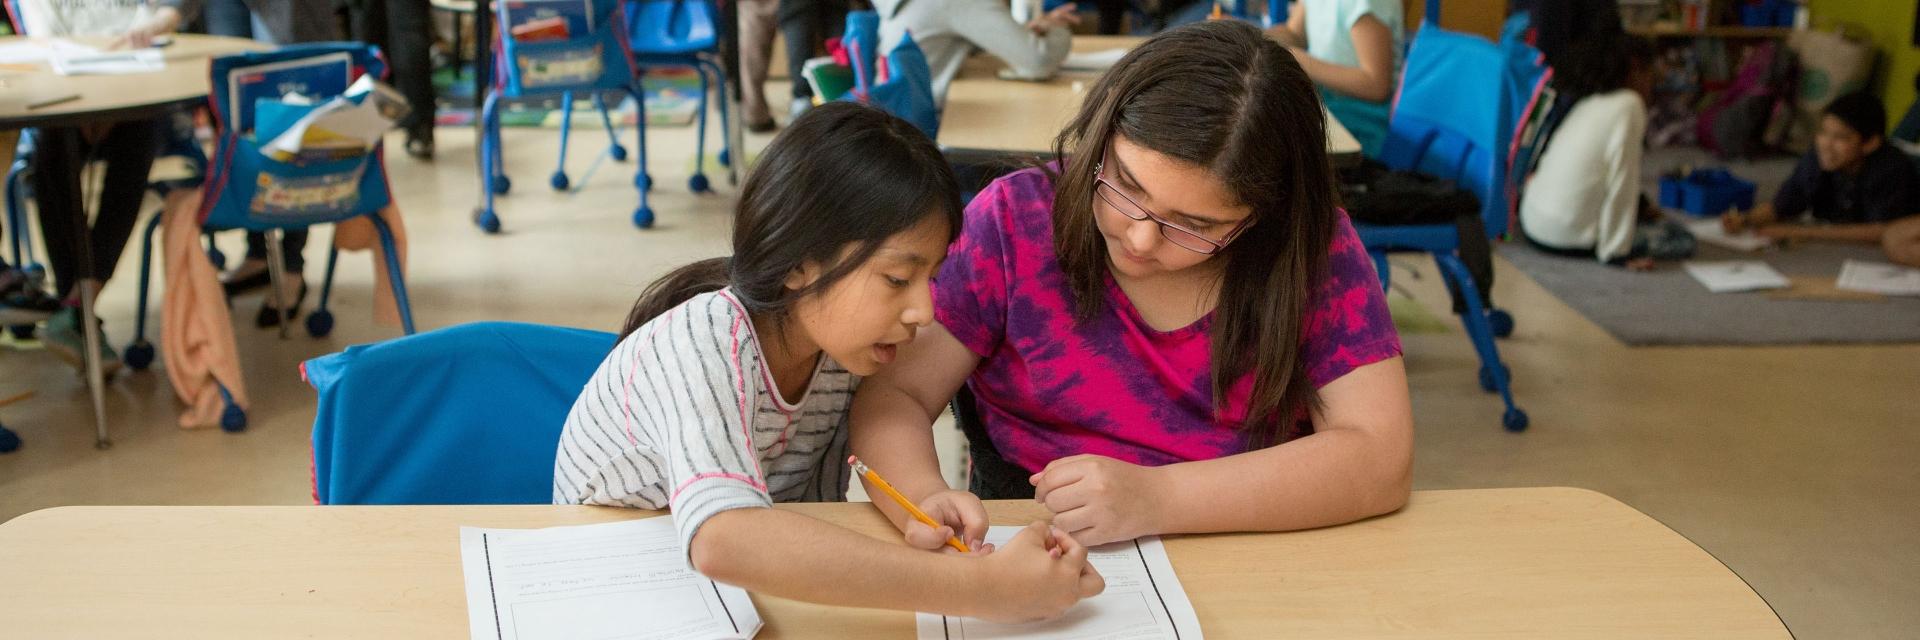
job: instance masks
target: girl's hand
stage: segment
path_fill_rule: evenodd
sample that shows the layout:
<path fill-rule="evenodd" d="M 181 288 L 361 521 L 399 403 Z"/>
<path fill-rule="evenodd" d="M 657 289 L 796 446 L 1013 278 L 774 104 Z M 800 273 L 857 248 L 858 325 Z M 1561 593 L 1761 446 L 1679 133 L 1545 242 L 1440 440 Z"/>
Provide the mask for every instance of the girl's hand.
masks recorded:
<path fill-rule="evenodd" d="M 988 526 L 986 510 L 978 497 L 968 491 L 946 490 L 929 495 L 916 506 L 942 526 L 936 529 L 909 518 L 903 531 L 904 537 L 910 546 L 928 550 L 953 549 L 945 546 L 949 539 L 958 536 L 976 555 L 991 552 L 991 546 L 983 543 Z"/>
<path fill-rule="evenodd" d="M 1093 546 L 1159 533 L 1158 519 L 1166 507 L 1161 496 L 1166 482 L 1162 468 L 1145 467 L 1101 456 L 1083 454 L 1055 460 L 1039 473 L 1030 476 L 1030 482 L 1036 489 L 1035 499 L 1055 514 L 1053 526 L 1070 534 L 1080 543 Z"/>
<path fill-rule="evenodd" d="M 1064 27 L 1069 28 L 1081 22 L 1076 5 L 1069 3 L 1055 8 L 1045 14 L 1030 21 L 1027 26 L 1034 34 L 1044 35 L 1054 27 Z"/>
<path fill-rule="evenodd" d="M 1015 536 L 997 552 L 980 561 L 983 582 L 973 592 L 979 599 L 972 608 L 974 617 L 1001 623 L 1023 623 L 1056 618 L 1082 599 L 1100 594 L 1105 588 L 1104 580 L 1087 560 L 1087 549 L 1065 533 L 1052 528 L 1043 522 L 1035 522 Z"/>
<path fill-rule="evenodd" d="M 171 7 L 161 7 L 151 18 L 130 28 L 127 32 L 108 45 L 108 49 L 141 49 L 151 47 L 158 38 L 175 32 L 180 20 L 179 12 Z"/>

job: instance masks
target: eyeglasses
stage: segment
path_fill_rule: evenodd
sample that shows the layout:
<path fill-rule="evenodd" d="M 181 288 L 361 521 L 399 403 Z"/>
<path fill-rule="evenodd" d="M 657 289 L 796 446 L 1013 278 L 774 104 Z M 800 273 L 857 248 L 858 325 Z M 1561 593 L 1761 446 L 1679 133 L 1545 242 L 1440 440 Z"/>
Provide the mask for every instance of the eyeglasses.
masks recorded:
<path fill-rule="evenodd" d="M 1095 165 L 1095 193 L 1100 199 L 1126 217 L 1136 221 L 1151 220 L 1157 224 L 1163 237 L 1177 246 L 1204 255 L 1215 254 L 1222 250 L 1250 225 L 1254 216 L 1244 218 L 1219 240 L 1212 239 L 1203 234 L 1163 218 L 1140 205 L 1107 180 L 1104 175 L 1104 161 Z"/>

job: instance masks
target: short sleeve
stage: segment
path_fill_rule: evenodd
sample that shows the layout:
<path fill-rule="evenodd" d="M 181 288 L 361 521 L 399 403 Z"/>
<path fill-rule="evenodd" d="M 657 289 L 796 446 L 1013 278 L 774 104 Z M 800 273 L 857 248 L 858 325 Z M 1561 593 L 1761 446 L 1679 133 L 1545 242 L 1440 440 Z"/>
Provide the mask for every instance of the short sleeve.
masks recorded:
<path fill-rule="evenodd" d="M 1402 22 L 1403 10 L 1398 0 L 1346 0 L 1348 4 L 1343 10 L 1341 29 L 1343 37 L 1348 35 L 1355 24 L 1364 16 L 1372 15 L 1391 31 L 1399 29 Z"/>
<path fill-rule="evenodd" d="M 1007 322 L 1010 244 L 1012 240 L 1003 223 L 1014 207 L 1019 206 L 1008 181 L 1003 179 L 992 183 L 968 204 L 961 234 L 949 249 L 947 260 L 932 284 L 936 321 L 977 356 L 990 357 L 1004 339 Z"/>
<path fill-rule="evenodd" d="M 653 338 L 651 352 L 637 355 L 630 382 L 636 399 L 647 404 L 638 413 L 663 454 L 670 505 L 683 552 L 690 555 L 693 537 L 709 518 L 726 510 L 773 506 L 751 441 L 750 418 L 758 388 L 759 358 L 753 352 L 748 316 L 723 295 L 714 295 L 678 308 Z"/>
<path fill-rule="evenodd" d="M 1345 214 L 1341 213 L 1329 252 L 1327 273 L 1314 294 L 1314 300 L 1303 328 L 1302 351 L 1309 381 L 1315 388 L 1322 387 L 1360 367 L 1401 355 L 1401 348 L 1378 276 L 1372 262 Z"/>

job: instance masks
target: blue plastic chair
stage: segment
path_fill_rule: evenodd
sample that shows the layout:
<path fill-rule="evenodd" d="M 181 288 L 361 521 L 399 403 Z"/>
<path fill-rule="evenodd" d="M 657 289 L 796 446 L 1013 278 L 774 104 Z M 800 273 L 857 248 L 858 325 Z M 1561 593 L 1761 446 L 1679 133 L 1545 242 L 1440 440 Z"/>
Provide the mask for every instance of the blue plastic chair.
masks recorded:
<path fill-rule="evenodd" d="M 1504 181 L 1510 104 L 1504 93 L 1504 55 L 1494 44 L 1479 37 L 1446 31 L 1428 21 L 1411 45 L 1380 160 L 1394 170 L 1416 171 L 1451 181 L 1479 197 L 1484 225 L 1490 238 L 1505 234 L 1508 223 Z M 1509 431 L 1522 431 L 1528 426 L 1528 415 L 1513 403 L 1509 370 L 1500 360 L 1495 339 L 1497 323 L 1511 329 L 1511 317 L 1483 308 L 1481 295 L 1458 254 L 1460 239 L 1454 224 L 1383 226 L 1355 223 L 1356 230 L 1374 260 L 1384 287 L 1390 275 L 1386 257 L 1389 252 L 1416 251 L 1431 253 L 1442 275 L 1457 288 L 1467 308 L 1462 320 L 1481 360 L 1480 383 L 1484 390 L 1499 392 L 1506 407 L 1501 423 Z"/>
<path fill-rule="evenodd" d="M 626 4 L 628 39 L 636 65 L 633 82 L 639 95 L 640 116 L 635 127 L 643 130 L 638 155 L 640 174 L 636 179 L 642 187 L 641 205 L 634 215 L 634 224 L 642 228 L 651 228 L 655 216 L 646 199 L 653 180 L 646 171 L 647 157 L 644 134 L 645 122 L 644 90 L 638 90 L 641 78 L 650 67 L 692 67 L 699 77 L 701 98 L 697 121 L 695 166 L 687 186 L 692 193 L 711 192 L 710 182 L 704 172 L 708 105 L 717 87 L 723 95 L 729 81 L 720 59 L 719 11 L 711 0 L 624 0 Z M 724 141 L 717 158 L 721 165 L 730 169 L 730 180 L 737 182 L 737 172 L 733 172 L 730 142 Z M 726 99 L 717 101 L 722 133 L 729 131 L 729 115 Z"/>
<path fill-rule="evenodd" d="M 604 92 L 626 92 L 644 107 L 643 94 L 632 80 L 633 63 L 626 39 L 623 0 L 590 0 L 592 30 L 557 41 L 519 42 L 510 37 L 510 11 L 498 11 L 494 82 L 482 99 L 479 165 L 482 204 L 472 215 L 477 226 L 487 233 L 497 233 L 502 226 L 494 206 L 494 196 L 509 193 L 512 181 L 504 173 L 500 115 L 500 100 L 545 96 L 560 96 L 568 117 L 563 119 L 560 161 L 549 181 L 556 190 L 566 190 L 570 182 L 565 173 L 566 145 L 570 130 L 572 96 L 576 93 L 592 94 L 610 138 L 616 134 L 604 106 Z M 639 174 L 634 181 L 640 190 L 643 210 L 647 185 Z M 615 140 L 608 150 L 618 160 L 626 154 Z M 639 127 L 640 144 L 644 149 L 644 127 Z"/>
<path fill-rule="evenodd" d="M 311 70 L 345 56 L 351 77 L 384 75 L 385 65 L 377 48 L 362 43 L 334 42 L 285 46 L 271 51 L 236 54 L 212 59 L 210 66 L 211 86 L 210 103 L 221 130 L 213 157 L 208 161 L 200 213 L 201 226 L 212 231 L 238 229 L 266 232 L 334 223 L 366 216 L 377 230 L 387 265 L 388 280 L 396 298 L 405 333 L 414 333 L 414 323 L 392 231 L 378 213 L 392 201 L 384 167 L 383 145 L 378 143 L 365 154 L 323 162 L 277 161 L 260 151 L 267 141 L 255 140 L 252 131 L 257 104 L 232 104 L 228 74 L 235 69 L 274 68 L 252 77 L 241 93 L 255 95 L 278 94 L 278 85 L 307 83 L 309 97 L 326 99 L 338 94 L 325 89 L 336 82 L 328 71 L 322 84 Z M 330 247 L 318 305 L 304 323 L 311 337 L 329 335 L 334 321 L 328 307 L 339 251 Z M 149 222 L 141 274 L 140 318 L 145 318 L 146 283 L 150 273 L 150 238 L 158 222 Z M 270 273 L 277 271 L 278 259 L 269 259 Z M 274 82 L 274 89 L 248 89 Z M 150 352 L 151 346 L 140 340 L 135 344 Z M 269 248 L 277 251 L 278 242 L 269 242 Z"/>
<path fill-rule="evenodd" d="M 937 139 L 941 113 L 933 95 L 931 70 L 924 54 L 909 32 L 886 55 L 888 77 L 883 82 L 876 78 L 879 57 L 878 14 L 871 11 L 849 12 L 843 40 L 848 50 L 855 82 L 854 89 L 836 99 L 855 101 L 878 108 L 911 123 L 930 139 Z"/>
<path fill-rule="evenodd" d="M 315 500 L 320 504 L 543 504 L 552 502 L 554 458 L 565 418 L 583 386 L 615 343 L 614 335 L 602 332 L 508 322 L 483 322 L 452 327 L 347 350 L 307 361 L 301 369 L 319 395 L 312 439 Z"/>

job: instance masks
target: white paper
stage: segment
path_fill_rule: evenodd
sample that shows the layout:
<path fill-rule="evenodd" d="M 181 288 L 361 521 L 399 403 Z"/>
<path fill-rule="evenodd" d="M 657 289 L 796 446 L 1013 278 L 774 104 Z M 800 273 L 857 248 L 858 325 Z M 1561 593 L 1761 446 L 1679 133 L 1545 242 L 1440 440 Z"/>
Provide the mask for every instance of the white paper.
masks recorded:
<path fill-rule="evenodd" d="M 0 45 L 0 64 L 27 64 L 49 62 L 57 55 L 74 56 L 96 55 L 101 52 L 96 48 L 61 39 L 29 39 Z"/>
<path fill-rule="evenodd" d="M 57 51 L 50 62 L 53 71 L 61 76 L 82 75 L 118 75 L 156 72 L 165 69 L 165 63 L 161 51 L 154 49 L 86 53 L 79 52 Z"/>
<path fill-rule="evenodd" d="M 1685 263 L 1685 270 L 1712 293 L 1742 292 L 1786 288 L 1790 286 L 1788 279 L 1764 262 L 1756 260 L 1740 261 L 1692 261 Z"/>
<path fill-rule="evenodd" d="M 701 576 L 688 567 L 669 516 L 604 524 L 525 530 L 461 527 L 461 544 L 472 639 L 521 640 L 592 638 L 663 640 L 747 639 L 763 625 L 746 592 Z"/>
<path fill-rule="evenodd" d="M 1203 640 L 1197 617 L 1158 537 L 1150 536 L 1131 541 L 1110 544 L 1091 549 L 1088 558 L 1106 581 L 1106 590 L 1100 595 L 1080 601 L 1059 618 L 1039 623 L 1008 625 L 973 619 L 921 613 L 916 616 L 919 640 L 991 640 L 996 639 L 1077 640 Z M 1002 546 L 1024 527 L 994 526 L 987 533 L 987 542 Z"/>
<path fill-rule="evenodd" d="M 1708 218 L 1702 220 L 1688 221 L 1685 226 L 1699 241 L 1739 251 L 1750 252 L 1766 248 L 1773 244 L 1773 240 L 1757 234 L 1750 230 L 1746 230 L 1731 234 L 1727 232 L 1718 218 Z"/>
<path fill-rule="evenodd" d="M 1111 67 L 1124 57 L 1128 50 L 1123 47 L 1103 50 L 1080 53 L 1071 53 L 1062 64 L 1062 69 L 1072 71 L 1103 71 Z"/>
<path fill-rule="evenodd" d="M 383 110 L 370 77 L 363 76 L 342 96 L 333 98 L 305 115 L 293 125 L 266 144 L 262 151 L 275 159 L 285 162 L 306 155 L 325 155 L 345 156 L 360 153 L 373 147 L 394 124 L 391 110 Z M 289 94 L 288 101 L 298 94 Z"/>
<path fill-rule="evenodd" d="M 1874 293 L 1897 296 L 1920 296 L 1920 270 L 1887 263 L 1846 260 L 1837 281 L 1836 289 Z"/>

